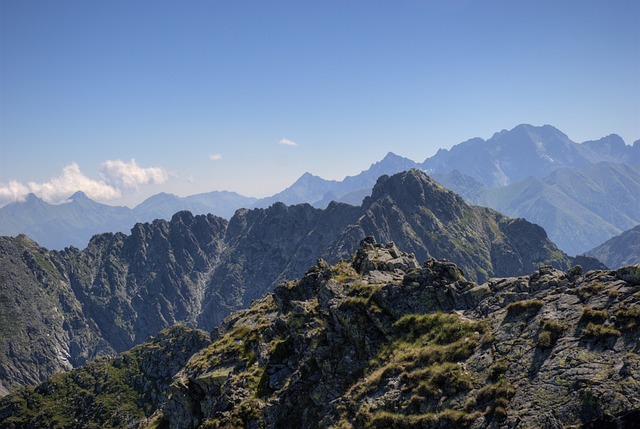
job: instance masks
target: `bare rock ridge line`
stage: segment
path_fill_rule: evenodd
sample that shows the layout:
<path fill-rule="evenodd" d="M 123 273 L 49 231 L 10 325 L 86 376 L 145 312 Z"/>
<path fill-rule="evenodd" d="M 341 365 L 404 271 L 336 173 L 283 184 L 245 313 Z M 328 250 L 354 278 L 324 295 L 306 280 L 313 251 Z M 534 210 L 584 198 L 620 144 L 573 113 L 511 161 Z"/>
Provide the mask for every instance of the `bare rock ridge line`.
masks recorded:
<path fill-rule="evenodd" d="M 468 281 L 455 263 L 430 258 L 420 265 L 414 254 L 401 251 L 394 243 L 379 244 L 370 236 L 362 240 L 351 258 L 331 264 L 321 258 L 298 279 L 284 282 L 248 308 L 231 313 L 211 335 L 179 325 L 165 330 L 150 340 L 112 358 L 102 358 L 70 372 L 54 375 L 38 386 L 21 388 L 0 400 L 0 427 L 34 428 L 46 426 L 83 427 L 89 424 L 107 428 L 175 429 L 228 427 L 291 428 L 423 428 L 594 427 L 634 428 L 640 420 L 640 301 L 640 265 L 611 270 L 584 271 L 580 266 L 564 272 L 547 265 L 537 268 L 532 274 L 491 280 L 482 284 Z"/>
<path fill-rule="evenodd" d="M 53 373 L 79 366 L 97 357 L 127 350 L 167 327 L 180 322 L 209 331 L 234 310 L 245 308 L 284 281 L 299 277 L 319 256 L 332 264 L 351 257 L 364 237 L 371 236 L 378 242 L 395 242 L 398 247 L 414 254 L 417 260 L 447 259 L 458 265 L 468 279 L 482 283 L 490 278 L 527 275 L 543 264 L 567 271 L 573 262 L 548 239 L 543 229 L 522 219 L 511 219 L 491 209 L 471 206 L 417 169 L 391 176 L 382 176 L 361 208 L 333 202 L 324 210 L 305 204 L 290 206 L 277 203 L 266 209 L 239 210 L 230 221 L 211 215 L 194 216 L 188 212 L 177 212 L 169 222 L 162 220 L 136 225 L 129 235 L 114 233 L 95 235 L 85 250 L 47 251 L 26 237 L 0 238 L 0 269 L 2 322 L 0 340 L 0 381 L 5 392 L 18 385 L 38 383 Z M 603 267 L 594 260 L 585 257 L 580 263 L 587 269 Z"/>

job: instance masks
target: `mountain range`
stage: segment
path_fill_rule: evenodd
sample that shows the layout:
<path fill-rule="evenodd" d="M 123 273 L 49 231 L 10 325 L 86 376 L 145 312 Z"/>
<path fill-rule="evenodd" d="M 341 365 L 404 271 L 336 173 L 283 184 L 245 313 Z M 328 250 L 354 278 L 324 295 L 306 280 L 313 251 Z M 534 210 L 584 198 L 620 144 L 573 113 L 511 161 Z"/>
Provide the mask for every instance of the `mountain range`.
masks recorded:
<path fill-rule="evenodd" d="M 152 196 L 134 208 L 108 206 L 92 201 L 80 192 L 73 195 L 66 204 L 50 205 L 32 194 L 24 200 L 0 208 L 0 234 L 10 236 L 25 234 L 47 248 L 60 250 L 70 246 L 84 248 L 94 234 L 105 232 L 128 232 L 136 222 L 150 222 L 156 219 L 169 220 L 177 211 L 188 210 L 195 214 L 213 214 L 228 219 L 240 208 L 266 208 L 278 201 L 288 205 L 307 203 L 319 208 L 326 208 L 332 200 L 357 206 L 369 195 L 378 177 L 416 168 L 427 171 L 429 175 L 474 204 L 485 205 L 515 217 L 523 217 L 544 227 L 552 240 L 564 251 L 572 255 L 580 254 L 640 223 L 640 140 L 629 146 L 618 136 L 613 134 L 599 140 L 576 143 L 552 126 L 520 125 L 509 131 L 503 130 L 487 140 L 476 138 L 437 153 L 420 164 L 391 153 L 365 171 L 340 181 L 331 181 L 306 173 L 288 188 L 273 196 L 261 199 L 245 197 L 235 193 L 218 191 L 184 197 L 163 193 Z M 616 206 L 616 210 L 601 209 Z"/>
<path fill-rule="evenodd" d="M 179 325 L 162 331 L 144 343 L 114 357 L 98 359 L 76 370 L 51 376 L 37 386 L 22 387 L 0 400 L 0 426 L 10 428 L 64 427 L 75 428 L 205 429 L 210 428 L 488 428 L 529 427 L 635 428 L 640 420 L 640 358 L 637 341 L 640 331 L 640 265 L 614 270 L 584 272 L 579 266 L 566 273 L 545 265 L 526 276 L 493 280 L 481 285 L 468 281 L 452 262 L 429 260 L 420 266 L 415 256 L 390 243 L 383 245 L 368 237 L 362 240 L 351 258 L 332 265 L 320 259 L 298 279 L 284 282 L 246 309 L 232 314 L 211 334 Z"/>
<path fill-rule="evenodd" d="M 108 233 L 95 235 L 85 249 L 67 248 L 62 251 L 49 251 L 25 236 L 0 238 L 0 330 L 0 380 L 5 392 L 18 385 L 35 383 L 56 372 L 72 368 L 101 356 L 125 351 L 178 322 L 210 331 L 233 311 L 247 306 L 281 283 L 299 276 L 320 257 L 332 263 L 350 258 L 362 239 L 369 236 L 380 242 L 395 242 L 419 261 L 445 258 L 456 263 L 469 279 L 485 283 L 489 278 L 525 275 L 546 264 L 565 271 L 576 263 L 549 240 L 542 228 L 523 219 L 511 219 L 491 209 L 470 205 L 417 169 L 380 178 L 369 196 L 359 207 L 333 202 L 324 210 L 306 204 L 287 206 L 279 202 L 265 209 L 241 209 L 228 221 L 210 214 L 193 216 L 189 211 L 178 212 L 170 219 L 136 224 L 130 234 Z M 605 268 L 595 260 L 583 257 L 579 262 L 585 269 Z"/>
<path fill-rule="evenodd" d="M 391 153 L 359 175 L 329 182 L 307 173 L 283 193 L 261 201 L 226 192 L 181 198 L 160 193 L 134 209 L 101 205 L 76 192 L 66 204 L 51 206 L 31 195 L 24 203 L 36 208 L 23 216 L 50 220 L 45 229 L 54 230 L 61 219 L 91 228 L 91 222 L 130 222 L 134 213 L 170 213 L 176 203 L 207 212 L 176 211 L 167 219 L 135 223 L 128 234 L 115 231 L 93 235 L 86 246 L 49 250 L 22 233 L 0 240 L 0 427 L 128 428 L 297 427 L 313 428 L 460 427 L 635 427 L 640 419 L 638 339 L 640 334 L 638 240 L 639 173 L 638 142 L 628 147 L 616 136 L 577 145 L 553 128 L 522 125 L 486 140 L 473 139 L 419 164 Z M 535 218 L 573 249 L 620 234 L 574 259 L 556 246 Z M 209 213 L 213 201 L 228 213 L 229 219 Z M 19 204 L 13 204 L 12 219 L 21 216 Z M 516 218 L 469 201 L 497 207 Z M 472 159 L 484 161 L 486 169 L 477 168 Z"/>
<path fill-rule="evenodd" d="M 150 197 L 132 209 L 124 206 L 111 206 L 93 201 L 79 190 L 71 196 L 67 202 L 56 205 L 47 203 L 33 194 L 29 194 L 24 201 L 15 202 L 0 208 L 0 234 L 8 236 L 26 235 L 48 248 L 60 250 L 71 246 L 84 249 L 93 235 L 105 232 L 129 232 L 134 224 L 159 219 L 170 219 L 177 211 L 188 210 L 198 214 L 214 213 L 229 219 L 238 208 L 253 206 L 258 199 L 250 197 L 245 197 L 233 192 L 217 191 L 184 197 L 163 193 Z"/>
<path fill-rule="evenodd" d="M 490 188 L 505 186 L 531 177 L 540 178 L 548 175 L 559 168 L 565 167 L 574 168 L 585 167 L 602 161 L 635 165 L 640 164 L 640 140 L 628 147 L 618 135 L 613 134 L 594 141 L 590 141 L 579 144 L 570 140 L 564 133 L 549 125 L 539 127 L 523 124 L 511 130 L 503 130 L 495 134 L 488 140 L 475 138 L 454 146 L 449 150 L 441 149 L 432 157 L 427 159 L 421 166 L 429 173 L 446 173 L 457 169 Z"/>

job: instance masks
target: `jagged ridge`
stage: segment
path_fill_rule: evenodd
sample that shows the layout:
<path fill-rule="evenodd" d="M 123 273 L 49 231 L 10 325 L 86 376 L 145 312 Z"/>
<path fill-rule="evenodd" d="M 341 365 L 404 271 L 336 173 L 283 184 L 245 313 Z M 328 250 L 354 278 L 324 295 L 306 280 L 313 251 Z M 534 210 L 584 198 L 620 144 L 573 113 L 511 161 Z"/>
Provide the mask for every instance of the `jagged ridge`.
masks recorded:
<path fill-rule="evenodd" d="M 58 354 L 45 354 L 32 363 L 34 353 L 27 348 L 7 352 L 0 368 L 5 387 L 39 381 L 52 372 L 78 365 L 98 355 L 124 351 L 171 325 L 180 322 L 209 330 L 234 310 L 245 307 L 284 280 L 299 277 L 318 255 L 332 263 L 349 258 L 362 238 L 373 235 L 379 242 L 393 241 L 419 259 L 446 258 L 458 264 L 469 279 L 483 281 L 491 277 L 528 274 L 541 264 L 550 264 L 560 269 L 567 269 L 572 261 L 548 240 L 543 229 L 520 219 L 510 219 L 492 210 L 468 205 L 457 195 L 445 189 L 417 169 L 392 176 L 380 177 L 371 197 L 360 208 L 332 202 L 324 211 L 305 204 L 290 207 L 277 203 L 267 209 L 241 210 L 228 222 L 212 215 L 194 216 L 187 212 L 176 213 L 171 220 L 135 225 L 129 237 L 121 233 L 96 235 L 85 250 L 70 248 L 60 252 L 49 252 L 33 243 L 25 245 L 25 238 L 3 240 L 0 244 L 14 250 L 0 252 L 0 265 L 22 274 L 3 278 L 19 297 L 36 295 L 53 284 L 62 292 L 51 296 L 52 307 L 65 309 L 60 297 L 68 295 L 75 313 L 67 312 L 58 325 L 57 343 L 50 342 L 48 322 L 37 318 L 26 320 L 24 330 L 16 331 L 6 324 L 0 328 L 6 330 L 0 346 L 9 351 L 16 335 L 37 339 L 44 349 L 61 350 Z M 21 303 L 9 304 L 8 314 L 21 314 Z M 34 258 L 41 264 L 29 263 Z"/>

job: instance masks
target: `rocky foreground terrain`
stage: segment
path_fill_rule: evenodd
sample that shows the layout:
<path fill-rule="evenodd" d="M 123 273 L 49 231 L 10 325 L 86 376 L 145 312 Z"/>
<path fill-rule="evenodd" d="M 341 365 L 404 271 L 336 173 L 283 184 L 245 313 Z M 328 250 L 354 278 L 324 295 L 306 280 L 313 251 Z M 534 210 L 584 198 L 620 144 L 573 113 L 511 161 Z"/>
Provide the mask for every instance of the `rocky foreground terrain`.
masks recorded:
<path fill-rule="evenodd" d="M 584 271 L 577 266 L 565 272 L 544 265 L 528 276 L 492 279 L 480 285 L 465 279 L 460 269 L 452 262 L 430 259 L 420 265 L 413 254 L 402 253 L 394 244 L 382 245 L 367 237 L 352 258 L 332 265 L 321 259 L 298 280 L 285 282 L 246 309 L 231 314 L 211 335 L 179 325 L 114 358 L 101 358 L 81 368 L 54 376 L 36 387 L 23 387 L 0 400 L 0 426 L 5 428 L 80 427 L 185 428 L 333 428 L 564 427 L 637 427 L 640 417 L 640 265 L 611 270 Z"/>
<path fill-rule="evenodd" d="M 543 229 L 522 219 L 512 219 L 490 209 L 470 205 L 417 169 L 392 176 L 383 176 L 361 207 L 333 203 L 323 210 L 306 205 L 288 206 L 278 203 L 266 209 L 239 210 L 230 221 L 211 215 L 194 216 L 188 212 L 178 212 L 169 222 L 161 220 L 135 225 L 130 235 L 108 233 L 94 236 L 86 249 L 68 248 L 62 251 L 49 251 L 25 236 L 0 238 L 0 396 L 20 385 L 37 384 L 53 373 L 74 368 L 98 357 L 123 352 L 177 323 L 210 331 L 233 311 L 244 308 L 285 280 L 298 278 L 320 257 L 334 264 L 351 256 L 364 236 L 373 236 L 380 242 L 394 242 L 405 251 L 414 253 L 418 260 L 446 258 L 456 263 L 470 280 L 483 282 L 490 278 L 529 274 L 542 264 L 565 270 L 578 263 L 585 267 L 605 267 L 592 259 L 574 260 L 562 252 L 548 239 Z"/>

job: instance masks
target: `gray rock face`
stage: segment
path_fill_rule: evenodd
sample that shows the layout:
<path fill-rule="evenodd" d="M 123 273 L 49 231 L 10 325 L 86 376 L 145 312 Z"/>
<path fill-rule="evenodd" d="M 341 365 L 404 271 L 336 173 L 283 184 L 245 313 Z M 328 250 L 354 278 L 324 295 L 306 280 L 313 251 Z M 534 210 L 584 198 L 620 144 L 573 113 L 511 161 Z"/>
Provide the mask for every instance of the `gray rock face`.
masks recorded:
<path fill-rule="evenodd" d="M 350 258 L 363 237 L 372 236 L 380 242 L 395 242 L 399 248 L 412 252 L 416 260 L 447 259 L 457 264 L 469 279 L 483 281 L 491 277 L 525 275 L 541 265 L 549 264 L 559 269 L 567 269 L 572 261 L 551 243 L 542 229 L 521 219 L 509 219 L 492 210 L 468 205 L 457 195 L 445 189 L 417 169 L 389 177 L 383 176 L 361 208 L 333 202 L 324 210 L 314 208 L 307 204 L 287 206 L 279 202 L 266 209 L 239 210 L 229 222 L 212 215 L 193 215 L 188 212 L 178 212 L 169 222 L 161 220 L 135 226 L 129 236 L 120 233 L 96 235 L 83 251 L 72 248 L 59 252 L 49 252 L 33 244 L 44 260 L 50 260 L 43 275 L 40 265 L 21 263 L 13 268 L 36 282 L 44 275 L 56 280 L 77 306 L 79 324 L 88 326 L 100 347 L 80 343 L 77 349 L 89 354 L 87 358 L 111 351 L 122 352 L 154 335 L 160 330 L 178 322 L 210 331 L 235 309 L 244 308 L 283 281 L 300 276 L 320 257 L 331 263 Z M 29 364 L 29 375 L 4 379 L 8 384 L 35 383 L 60 367 L 56 366 L 41 373 Z M 25 247 L 18 241 L 7 239 L 6 244 L 20 249 Z M 7 348 L 14 338 L 9 335 L 0 342 Z M 19 281 L 19 276 L 5 276 L 7 282 Z M 14 303 L 10 311 L 19 311 L 21 303 Z M 18 356 L 8 358 L 17 369 Z M 71 337 L 63 342 L 70 348 L 74 341 Z M 407 261 L 389 261 L 390 267 Z M 11 266 L 13 259 L 4 259 Z"/>
<path fill-rule="evenodd" d="M 550 264 L 560 269 L 567 269 L 571 263 L 569 258 L 549 241 L 543 229 L 522 219 L 510 219 L 492 210 L 467 204 L 461 197 L 443 187 L 419 170 L 411 170 L 391 177 L 381 176 L 371 196 L 364 201 L 361 214 L 357 221 L 341 234 L 337 240 L 341 248 L 348 252 L 344 257 L 355 251 L 357 242 L 366 236 L 373 236 L 379 242 L 394 242 L 401 248 L 411 252 L 421 261 L 431 258 L 451 260 L 460 266 L 468 278 L 483 281 L 491 277 L 527 274 L 541 264 Z"/>

